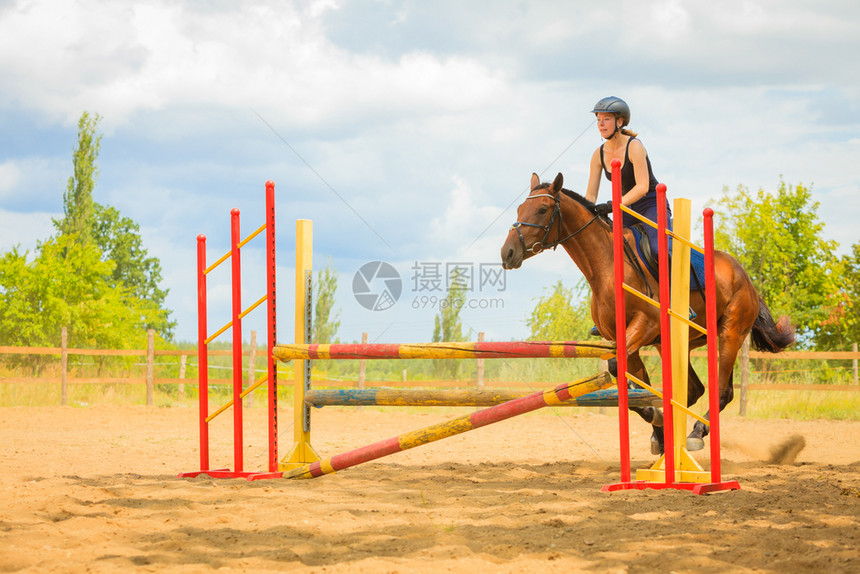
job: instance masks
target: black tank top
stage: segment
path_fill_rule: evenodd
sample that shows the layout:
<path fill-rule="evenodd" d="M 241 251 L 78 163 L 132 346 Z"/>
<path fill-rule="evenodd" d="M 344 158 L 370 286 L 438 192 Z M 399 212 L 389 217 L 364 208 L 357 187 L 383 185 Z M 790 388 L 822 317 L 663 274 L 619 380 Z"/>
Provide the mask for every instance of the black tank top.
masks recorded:
<path fill-rule="evenodd" d="M 634 168 L 629 158 L 629 146 L 632 141 L 637 138 L 631 137 L 628 141 L 625 151 L 624 163 L 621 169 L 621 183 L 622 195 L 626 195 L 636 184 Z M 642 198 L 629 207 L 638 211 L 639 206 L 643 208 L 652 204 L 656 205 L 656 187 L 659 183 L 653 173 L 650 159 L 646 154 L 646 162 L 649 178 L 648 192 Z M 600 148 L 600 154 L 601 162 L 606 178 L 611 181 L 611 172 L 606 169 L 604 158 L 603 144 Z"/>

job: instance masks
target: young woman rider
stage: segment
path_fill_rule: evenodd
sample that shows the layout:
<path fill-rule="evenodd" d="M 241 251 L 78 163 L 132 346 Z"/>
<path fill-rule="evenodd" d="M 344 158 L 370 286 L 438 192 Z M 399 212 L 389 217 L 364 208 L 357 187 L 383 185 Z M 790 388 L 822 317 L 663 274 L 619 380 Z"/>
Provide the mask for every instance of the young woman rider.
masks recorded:
<path fill-rule="evenodd" d="M 590 165 L 590 174 L 585 199 L 596 203 L 601 180 L 601 171 L 611 182 L 611 163 L 614 158 L 621 161 L 621 177 L 622 203 L 634 211 L 656 222 L 658 211 L 656 189 L 658 182 L 654 175 L 648 154 L 636 133 L 626 129 L 631 117 L 629 105 L 618 97 L 606 97 L 596 103 L 592 112 L 597 116 L 597 126 L 601 136 L 606 140 L 593 154 Z M 657 248 L 657 230 L 645 224 L 645 230 L 655 253 Z M 612 212 L 611 200 L 597 205 L 598 213 L 605 215 Z M 622 225 L 630 226 L 639 220 L 624 212 Z M 670 230 L 671 228 L 671 212 L 667 202 L 665 207 Z"/>
<path fill-rule="evenodd" d="M 611 161 L 618 158 L 621 162 L 621 172 L 622 204 L 634 211 L 656 222 L 658 211 L 656 188 L 658 182 L 654 175 L 648 154 L 636 133 L 626 129 L 631 117 L 629 105 L 618 97 L 606 97 L 597 102 L 592 111 L 597 117 L 597 126 L 601 136 L 606 140 L 592 155 L 586 199 L 596 203 L 600 186 L 602 172 L 611 181 Z M 658 237 L 657 230 L 645 224 L 645 231 L 650 241 L 652 251 L 656 253 Z M 607 215 L 612 212 L 612 202 L 608 201 L 596 205 L 598 215 Z M 627 227 L 636 223 L 637 219 L 623 212 L 622 225 Z M 671 214 L 667 201 L 663 207 L 666 211 L 668 226 L 672 229 Z M 597 328 L 593 327 L 590 331 L 590 335 L 599 336 Z"/>

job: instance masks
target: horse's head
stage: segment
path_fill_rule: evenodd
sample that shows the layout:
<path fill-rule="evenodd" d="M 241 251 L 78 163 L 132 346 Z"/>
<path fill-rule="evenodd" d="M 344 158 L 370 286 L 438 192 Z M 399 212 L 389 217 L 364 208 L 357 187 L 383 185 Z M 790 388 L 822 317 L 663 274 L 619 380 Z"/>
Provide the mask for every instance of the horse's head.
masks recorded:
<path fill-rule="evenodd" d="M 530 194 L 517 210 L 517 221 L 512 225 L 501 251 L 502 266 L 506 269 L 518 269 L 524 260 L 539 253 L 550 244 L 550 235 L 554 227 L 561 226 L 561 215 L 559 205 L 559 194 L 563 185 L 563 176 L 559 172 L 552 184 L 542 184 L 537 174 L 532 174 L 531 181 Z"/>

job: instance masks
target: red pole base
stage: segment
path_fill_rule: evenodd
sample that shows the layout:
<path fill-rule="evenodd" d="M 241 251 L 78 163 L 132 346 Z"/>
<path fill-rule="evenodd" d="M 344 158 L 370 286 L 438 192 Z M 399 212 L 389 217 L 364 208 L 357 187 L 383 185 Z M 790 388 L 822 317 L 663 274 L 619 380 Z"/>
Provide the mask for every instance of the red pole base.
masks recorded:
<path fill-rule="evenodd" d="M 602 492 L 612 492 L 622 490 L 643 490 L 647 489 L 662 490 L 666 489 L 687 490 L 699 495 L 708 494 L 714 492 L 734 490 L 740 490 L 741 488 L 738 482 L 733 480 L 716 483 L 660 483 L 644 481 L 636 481 L 616 483 L 602 486 Z"/>
<path fill-rule="evenodd" d="M 184 473 L 179 473 L 178 478 L 193 478 L 202 475 L 206 475 L 212 478 L 246 478 L 251 475 L 258 474 L 255 472 L 235 472 L 228 469 L 219 469 L 217 470 L 203 470 Z"/>
<path fill-rule="evenodd" d="M 265 480 L 270 479 L 283 478 L 284 473 L 279 471 L 273 472 L 264 472 L 252 473 L 246 478 L 248 481 Z"/>

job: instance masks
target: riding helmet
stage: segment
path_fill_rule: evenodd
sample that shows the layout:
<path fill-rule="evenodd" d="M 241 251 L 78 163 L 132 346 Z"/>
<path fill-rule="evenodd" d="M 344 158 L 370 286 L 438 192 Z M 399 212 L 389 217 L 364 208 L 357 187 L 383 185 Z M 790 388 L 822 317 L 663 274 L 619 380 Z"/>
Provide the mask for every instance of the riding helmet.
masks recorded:
<path fill-rule="evenodd" d="M 623 120 L 623 126 L 627 126 L 630 122 L 631 114 L 630 109 L 626 102 L 618 97 L 610 96 L 611 97 L 606 97 L 598 101 L 591 112 L 594 113 L 602 112 L 607 113 L 613 113 L 620 116 Z"/>

